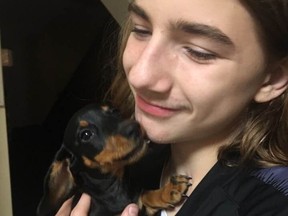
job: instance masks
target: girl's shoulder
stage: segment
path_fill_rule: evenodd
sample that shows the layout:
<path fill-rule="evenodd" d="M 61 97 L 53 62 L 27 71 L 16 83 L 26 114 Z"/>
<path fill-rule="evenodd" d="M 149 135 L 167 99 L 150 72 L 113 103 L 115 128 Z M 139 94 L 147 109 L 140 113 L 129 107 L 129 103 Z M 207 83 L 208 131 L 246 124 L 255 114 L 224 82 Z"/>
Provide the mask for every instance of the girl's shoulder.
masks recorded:
<path fill-rule="evenodd" d="M 288 167 L 280 166 L 274 166 L 276 167 L 264 168 L 258 168 L 246 173 L 246 177 L 242 177 L 238 176 L 240 178 L 235 182 L 239 183 L 238 188 L 238 192 L 234 194 L 237 201 L 238 201 L 239 207 L 238 211 L 240 215 L 250 216 L 251 215 L 265 215 L 270 216 L 274 215 L 281 216 L 288 215 Z"/>
<path fill-rule="evenodd" d="M 218 162 L 209 172 L 199 184 L 184 204 L 178 215 L 217 216 L 253 216 L 257 215 L 266 216 L 288 216 L 288 197 L 287 193 L 288 189 L 288 167 L 275 167 L 264 169 L 253 169 L 253 170 L 241 167 L 230 167 Z"/>
<path fill-rule="evenodd" d="M 253 170 L 250 174 L 250 175 L 255 177 L 260 181 L 267 185 L 272 187 L 284 195 L 288 197 L 288 167 L 284 166 L 274 166 L 276 167 L 264 168 Z"/>

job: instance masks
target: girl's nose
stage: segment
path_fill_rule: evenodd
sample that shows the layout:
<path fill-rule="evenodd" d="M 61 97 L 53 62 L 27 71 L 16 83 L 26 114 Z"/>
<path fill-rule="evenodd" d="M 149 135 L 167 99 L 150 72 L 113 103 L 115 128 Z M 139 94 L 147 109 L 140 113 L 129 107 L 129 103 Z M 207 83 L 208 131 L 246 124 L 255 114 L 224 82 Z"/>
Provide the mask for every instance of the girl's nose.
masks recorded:
<path fill-rule="evenodd" d="M 136 89 L 141 90 L 141 89 L 148 90 L 154 92 L 161 93 L 165 93 L 169 92 L 172 86 L 172 82 L 171 75 L 173 69 L 173 65 L 170 52 L 169 51 L 169 47 L 165 46 L 165 44 L 158 40 L 150 39 L 141 51 L 139 51 L 138 56 L 135 61 L 131 69 L 128 73 L 128 79 L 131 85 Z"/>

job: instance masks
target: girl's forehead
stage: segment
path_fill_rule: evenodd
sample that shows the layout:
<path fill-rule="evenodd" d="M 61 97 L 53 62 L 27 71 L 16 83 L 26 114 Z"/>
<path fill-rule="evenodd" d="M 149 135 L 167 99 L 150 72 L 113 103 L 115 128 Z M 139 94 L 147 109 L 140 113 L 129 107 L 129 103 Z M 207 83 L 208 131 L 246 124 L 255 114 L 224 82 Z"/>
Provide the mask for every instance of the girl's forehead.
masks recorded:
<path fill-rule="evenodd" d="M 140 14 L 148 20 L 154 23 L 158 21 L 167 22 L 177 22 L 178 20 L 197 21 L 197 20 L 208 24 L 219 24 L 218 22 L 223 25 L 227 23 L 238 23 L 240 19 L 244 19 L 245 22 L 253 20 L 249 13 L 243 5 L 237 0 L 174 0 L 136 0 L 131 4 L 138 6 L 137 9 L 138 14 Z"/>
<path fill-rule="evenodd" d="M 135 0 L 128 9 L 134 14 L 147 22 L 150 27 L 154 29 L 158 27 L 164 30 L 170 29 L 171 31 L 175 32 L 175 30 L 192 31 L 200 33 L 204 31 L 213 38 L 221 40 L 223 42 L 232 44 L 235 43 L 236 45 L 246 40 L 252 43 L 259 39 L 258 31 L 256 31 L 256 23 L 250 14 L 242 4 L 237 0 L 168 0 Z"/>

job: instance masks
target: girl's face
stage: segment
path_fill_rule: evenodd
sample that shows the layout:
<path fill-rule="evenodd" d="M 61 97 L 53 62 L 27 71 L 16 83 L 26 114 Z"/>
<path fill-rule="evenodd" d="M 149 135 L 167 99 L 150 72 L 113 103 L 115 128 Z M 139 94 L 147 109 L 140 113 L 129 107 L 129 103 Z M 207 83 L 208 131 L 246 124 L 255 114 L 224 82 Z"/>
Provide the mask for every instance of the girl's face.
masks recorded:
<path fill-rule="evenodd" d="M 132 24 L 132 31 L 129 37 L 123 58 L 123 63 L 126 74 L 135 99 L 135 117 L 142 124 L 151 140 L 159 143 L 190 142 L 220 142 L 226 139 L 240 122 L 241 116 L 264 82 L 266 76 L 265 71 L 265 58 L 263 48 L 259 40 L 253 19 L 238 0 L 136 0 L 130 8 Z"/>

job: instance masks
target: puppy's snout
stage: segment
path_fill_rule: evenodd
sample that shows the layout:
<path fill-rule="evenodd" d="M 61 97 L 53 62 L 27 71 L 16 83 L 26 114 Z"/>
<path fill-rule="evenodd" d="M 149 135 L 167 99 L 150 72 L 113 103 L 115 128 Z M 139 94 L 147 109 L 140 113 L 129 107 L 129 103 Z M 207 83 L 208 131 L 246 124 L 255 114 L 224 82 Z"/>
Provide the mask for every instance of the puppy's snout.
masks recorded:
<path fill-rule="evenodd" d="M 143 132 L 139 123 L 135 121 L 129 121 L 131 120 L 127 121 L 126 121 L 120 124 L 120 129 L 119 127 L 120 133 L 120 134 L 124 136 L 125 137 L 135 139 L 143 137 Z"/>

